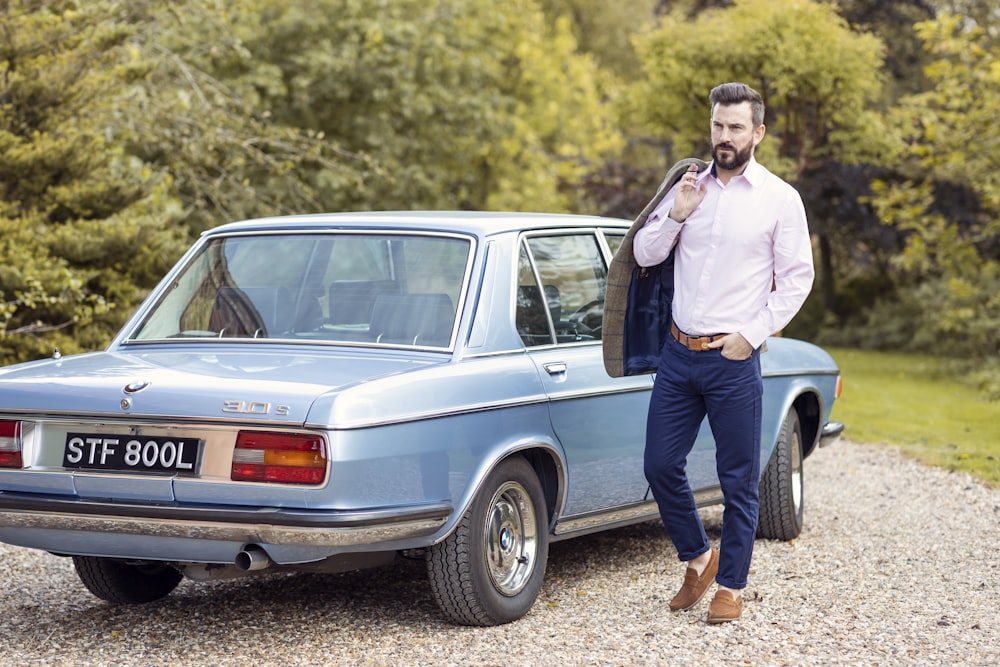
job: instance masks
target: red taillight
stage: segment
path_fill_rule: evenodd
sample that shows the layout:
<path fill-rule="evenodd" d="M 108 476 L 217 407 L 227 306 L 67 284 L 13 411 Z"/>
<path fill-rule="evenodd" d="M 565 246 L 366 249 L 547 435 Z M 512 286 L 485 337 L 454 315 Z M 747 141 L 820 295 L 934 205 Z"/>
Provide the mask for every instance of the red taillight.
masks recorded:
<path fill-rule="evenodd" d="M 835 398 L 840 398 L 843 388 L 843 379 L 841 375 L 838 375 L 837 380 L 836 389 L 836 393 Z"/>
<path fill-rule="evenodd" d="M 19 421 L 0 421 L 0 468 L 19 468 L 23 467 L 21 434 Z"/>
<path fill-rule="evenodd" d="M 321 484 L 325 478 L 327 465 L 324 441 L 320 436 L 270 432 L 242 431 L 238 434 L 232 462 L 231 479 L 235 481 L 246 481 L 307 484 Z"/>

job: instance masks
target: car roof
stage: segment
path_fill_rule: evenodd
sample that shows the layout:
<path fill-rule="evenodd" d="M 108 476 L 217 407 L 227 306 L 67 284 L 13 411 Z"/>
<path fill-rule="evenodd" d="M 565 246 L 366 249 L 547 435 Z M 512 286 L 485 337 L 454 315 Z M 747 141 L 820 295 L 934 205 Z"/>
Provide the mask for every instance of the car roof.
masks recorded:
<path fill-rule="evenodd" d="M 203 232 L 209 236 L 237 233 L 268 231 L 321 231 L 341 229 L 380 229 L 432 231 L 472 234 L 483 237 L 498 233 L 527 229 L 554 229 L 587 226 L 615 227 L 624 230 L 631 224 L 628 220 L 597 216 L 545 213 L 460 211 L 379 211 L 375 212 L 330 213 L 279 216 L 228 223 Z"/>

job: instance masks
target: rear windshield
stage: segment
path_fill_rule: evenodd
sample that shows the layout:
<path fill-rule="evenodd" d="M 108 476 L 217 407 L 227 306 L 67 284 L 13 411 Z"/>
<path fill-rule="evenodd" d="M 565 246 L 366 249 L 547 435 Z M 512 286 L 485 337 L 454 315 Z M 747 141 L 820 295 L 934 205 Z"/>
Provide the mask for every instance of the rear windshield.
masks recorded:
<path fill-rule="evenodd" d="M 340 233 L 233 236 L 210 240 L 187 263 L 131 337 L 131 342 L 171 339 L 237 339 L 267 340 L 272 339 L 449 348 L 456 328 L 457 305 L 462 302 L 471 260 L 471 242 L 467 237 L 418 234 L 366 234 Z"/>

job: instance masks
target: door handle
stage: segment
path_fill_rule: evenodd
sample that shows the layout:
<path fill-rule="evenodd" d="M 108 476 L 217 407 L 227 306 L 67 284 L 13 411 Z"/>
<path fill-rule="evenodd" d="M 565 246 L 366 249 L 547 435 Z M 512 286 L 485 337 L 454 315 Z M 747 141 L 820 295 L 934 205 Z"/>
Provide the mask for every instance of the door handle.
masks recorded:
<path fill-rule="evenodd" d="M 551 362 L 543 365 L 543 369 L 551 375 L 561 374 L 566 372 L 568 367 L 565 362 Z"/>

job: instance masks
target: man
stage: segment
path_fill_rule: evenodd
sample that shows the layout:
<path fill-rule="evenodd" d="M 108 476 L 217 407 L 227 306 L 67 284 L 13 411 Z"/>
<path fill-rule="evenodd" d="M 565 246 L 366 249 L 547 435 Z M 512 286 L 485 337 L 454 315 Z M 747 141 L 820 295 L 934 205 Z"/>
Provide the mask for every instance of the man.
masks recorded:
<path fill-rule="evenodd" d="M 659 203 L 634 237 L 633 252 L 639 266 L 656 266 L 675 250 L 671 334 L 662 351 L 649 407 L 644 469 L 668 534 L 687 568 L 683 585 L 670 604 L 672 611 L 695 607 L 715 579 L 719 587 L 708 609 L 708 623 L 721 623 L 741 617 L 742 593 L 747 581 L 758 519 L 762 382 L 759 354 L 766 337 L 785 327 L 805 301 L 814 277 L 810 239 L 803 203 L 796 190 L 755 161 L 754 150 L 765 135 L 763 99 L 755 90 L 742 83 L 725 83 L 710 91 L 712 163 L 700 174 L 693 165 Z M 715 439 L 717 469 L 725 504 L 719 551 L 710 547 L 686 474 L 685 463 L 706 413 Z"/>

